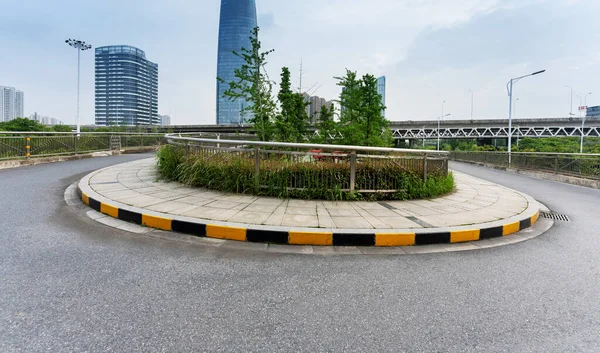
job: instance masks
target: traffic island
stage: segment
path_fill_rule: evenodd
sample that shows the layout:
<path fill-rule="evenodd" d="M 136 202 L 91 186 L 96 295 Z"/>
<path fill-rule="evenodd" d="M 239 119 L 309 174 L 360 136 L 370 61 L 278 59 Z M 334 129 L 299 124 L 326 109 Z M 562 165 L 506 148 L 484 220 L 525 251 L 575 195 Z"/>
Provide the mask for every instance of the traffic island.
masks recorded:
<path fill-rule="evenodd" d="M 392 247 L 469 242 L 502 237 L 516 233 L 535 224 L 539 216 L 539 204 L 528 195 L 464 174 L 455 172 L 456 191 L 452 194 L 430 200 L 365 202 L 361 201 L 322 201 L 292 200 L 246 195 L 231 194 L 190 187 L 174 182 L 158 181 L 155 158 L 151 158 L 106 168 L 87 175 L 79 181 L 78 190 L 82 201 L 98 212 L 125 221 L 153 228 L 203 237 L 256 243 L 325 246 L 359 246 Z"/>

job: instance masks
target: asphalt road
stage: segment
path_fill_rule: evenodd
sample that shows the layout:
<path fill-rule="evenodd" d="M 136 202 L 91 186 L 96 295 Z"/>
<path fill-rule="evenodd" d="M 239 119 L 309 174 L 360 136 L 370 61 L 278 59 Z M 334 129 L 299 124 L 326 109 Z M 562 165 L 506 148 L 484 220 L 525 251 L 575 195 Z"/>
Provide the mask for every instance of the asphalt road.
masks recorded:
<path fill-rule="evenodd" d="M 404 256 L 304 256 L 227 250 L 145 237 L 115 230 L 81 217 L 65 204 L 62 196 L 66 187 L 84 174 L 105 166 L 148 156 L 141 155 L 100 158 L 0 171 L 0 352 L 188 352 L 193 351 L 332 352 L 600 352 L 600 242 L 599 191 L 538 180 L 462 164 L 452 164 L 455 169 L 529 193 L 555 211 L 570 215 L 572 223 L 557 222 L 549 232 L 528 242 L 480 251 Z"/>

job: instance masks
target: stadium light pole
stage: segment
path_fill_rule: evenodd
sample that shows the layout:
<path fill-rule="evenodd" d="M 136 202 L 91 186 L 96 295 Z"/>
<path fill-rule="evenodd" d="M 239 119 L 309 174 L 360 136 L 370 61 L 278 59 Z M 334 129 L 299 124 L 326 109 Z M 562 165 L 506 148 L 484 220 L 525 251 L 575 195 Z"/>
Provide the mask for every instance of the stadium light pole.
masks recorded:
<path fill-rule="evenodd" d="M 89 50 L 93 47 L 83 41 L 73 39 L 69 39 L 64 42 L 77 50 L 78 54 L 77 79 L 77 113 L 76 117 L 77 121 L 77 126 L 76 131 L 79 137 L 80 131 L 80 118 L 79 114 L 80 106 L 80 57 L 81 51 Z"/>
<path fill-rule="evenodd" d="M 508 135 L 508 164 L 510 168 L 512 161 L 512 121 L 513 89 L 513 85 L 520 80 L 524 78 L 544 73 L 547 70 L 541 70 L 530 74 L 514 78 L 511 79 L 507 84 L 507 88 L 509 99 L 509 123 L 508 130 L 509 128 Z"/>

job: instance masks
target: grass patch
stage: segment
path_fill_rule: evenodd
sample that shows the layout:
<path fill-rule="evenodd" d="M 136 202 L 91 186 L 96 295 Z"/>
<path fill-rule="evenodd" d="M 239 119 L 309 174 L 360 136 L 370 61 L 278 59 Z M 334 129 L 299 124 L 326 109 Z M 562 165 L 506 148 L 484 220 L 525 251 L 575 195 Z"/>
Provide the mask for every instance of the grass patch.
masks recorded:
<path fill-rule="evenodd" d="M 185 149 L 168 145 L 161 148 L 158 154 L 158 171 L 163 178 L 180 182 L 188 185 L 226 192 L 285 198 L 336 200 L 403 200 L 431 198 L 452 192 L 454 188 L 454 180 L 452 174 L 432 174 L 423 182 L 422 170 L 411 171 L 402 164 L 374 162 L 370 160 L 358 161 L 357 166 L 355 191 L 350 192 L 350 168 L 348 163 L 335 163 L 331 161 L 308 162 L 290 161 L 288 156 L 280 156 L 261 160 L 260 173 L 257 180 L 254 173 L 254 159 L 245 155 L 230 153 L 218 153 L 208 157 L 192 154 L 186 158 Z M 359 192 L 362 190 L 377 190 L 381 192 Z"/>

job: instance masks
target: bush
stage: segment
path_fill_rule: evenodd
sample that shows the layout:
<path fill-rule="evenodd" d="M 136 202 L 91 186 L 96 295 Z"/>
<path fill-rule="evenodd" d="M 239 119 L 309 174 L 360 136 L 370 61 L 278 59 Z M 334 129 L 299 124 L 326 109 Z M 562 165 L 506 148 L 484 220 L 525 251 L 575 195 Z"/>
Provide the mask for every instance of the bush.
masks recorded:
<path fill-rule="evenodd" d="M 208 157 L 193 154 L 186 158 L 184 149 L 168 145 L 160 149 L 158 156 L 158 170 L 162 177 L 192 186 L 203 187 L 224 192 L 244 193 L 285 198 L 338 200 L 403 200 L 434 197 L 454 191 L 454 180 L 452 175 L 433 174 L 424 182 L 422 178 L 422 171 L 409 171 L 404 165 L 393 163 L 380 164 L 370 160 L 360 161 L 357 165 L 355 193 L 349 190 L 350 170 L 348 163 L 336 163 L 332 161 L 290 161 L 288 155 L 261 160 L 260 171 L 258 178 L 259 189 L 255 188 L 254 159 L 250 156 L 227 153 L 217 153 Z M 369 192 L 360 193 L 361 190 L 375 190 L 386 191 L 377 193 Z"/>

